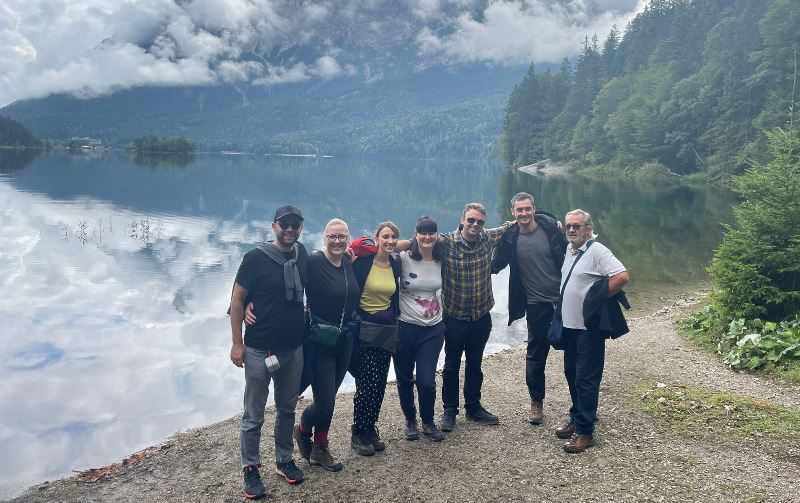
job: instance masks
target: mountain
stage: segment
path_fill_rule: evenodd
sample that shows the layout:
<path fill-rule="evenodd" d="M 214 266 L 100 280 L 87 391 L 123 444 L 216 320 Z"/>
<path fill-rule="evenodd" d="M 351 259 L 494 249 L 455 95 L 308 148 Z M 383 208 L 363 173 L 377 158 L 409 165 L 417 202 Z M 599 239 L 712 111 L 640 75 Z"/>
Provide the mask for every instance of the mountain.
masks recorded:
<path fill-rule="evenodd" d="M 152 87 L 132 89 L 93 99 L 83 99 L 62 95 L 14 103 L 0 111 L 23 122 L 40 136 L 49 139 L 64 139 L 87 136 L 101 139 L 108 145 L 123 146 L 143 135 L 184 136 L 194 141 L 200 150 L 239 150 L 268 153 L 378 154 L 434 158 L 438 153 L 471 158 L 485 156 L 500 132 L 504 103 L 513 85 L 524 72 L 524 68 L 469 65 L 456 68 L 436 67 L 410 74 L 370 81 L 359 75 L 322 82 L 303 82 L 270 87 L 250 85 L 166 88 Z"/>
<path fill-rule="evenodd" d="M 7 117 L 0 116 L 0 147 L 38 147 L 42 145 L 41 140 L 34 135 L 29 129 L 19 122 Z"/>
<path fill-rule="evenodd" d="M 509 165 L 523 165 L 547 159 L 584 167 L 596 167 L 639 174 L 707 172 L 711 177 L 724 179 L 742 172 L 752 160 L 762 160 L 769 155 L 764 130 L 785 125 L 790 119 L 791 103 L 800 97 L 800 87 L 796 83 L 800 51 L 800 2 L 795 0 L 654 0 L 628 24 L 623 37 L 614 29 L 601 45 L 597 38 L 586 40 L 573 66 L 567 61 L 558 72 L 551 73 L 532 66 L 510 95 L 506 108 L 502 146 L 503 158 Z"/>
<path fill-rule="evenodd" d="M 196 24 L 191 34 L 176 34 L 175 23 L 184 17 L 145 26 L 141 9 L 132 13 L 130 23 L 92 52 L 112 51 L 126 42 L 156 55 L 184 53 L 185 61 L 192 45 L 180 38 L 192 37 L 194 46 L 212 37 L 221 54 L 237 56 L 230 59 L 214 58 L 211 68 L 219 78 L 212 84 L 128 86 L 102 96 L 91 90 L 15 102 L 1 109 L 0 113 L 20 121 L 41 137 L 57 141 L 81 136 L 101 139 L 106 145 L 123 146 L 142 135 L 185 136 L 203 150 L 238 150 L 269 153 L 371 154 L 416 157 L 446 156 L 475 158 L 485 157 L 501 132 L 502 114 L 507 96 L 528 65 L 512 61 L 501 64 L 469 62 L 441 52 L 423 50 L 419 37 L 440 40 L 453 30 L 454 21 L 467 14 L 480 21 L 491 2 L 440 2 L 434 18 L 407 2 L 361 2 L 345 0 L 314 2 L 295 0 L 270 3 L 275 12 L 265 12 L 243 24 L 227 25 L 213 13 L 197 14 L 203 3 L 176 4 L 175 9 L 192 9 Z"/>

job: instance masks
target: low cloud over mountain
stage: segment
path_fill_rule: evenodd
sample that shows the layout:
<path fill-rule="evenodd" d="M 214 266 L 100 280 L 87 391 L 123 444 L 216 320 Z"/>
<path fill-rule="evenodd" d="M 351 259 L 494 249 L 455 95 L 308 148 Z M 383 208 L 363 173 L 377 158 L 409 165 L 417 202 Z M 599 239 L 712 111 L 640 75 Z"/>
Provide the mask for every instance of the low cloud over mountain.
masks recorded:
<path fill-rule="evenodd" d="M 511 65 L 530 62 L 556 62 L 575 53 L 585 35 L 605 35 L 614 23 L 621 29 L 640 7 L 636 0 L 324 0 L 317 2 L 290 0 L 6 0 L 0 7 L 0 106 L 21 99 L 42 97 L 54 93 L 68 93 L 87 98 L 137 86 L 167 86 L 247 83 L 267 86 L 313 79 L 329 79 L 362 73 L 369 79 L 382 64 L 404 70 L 472 62 Z"/>

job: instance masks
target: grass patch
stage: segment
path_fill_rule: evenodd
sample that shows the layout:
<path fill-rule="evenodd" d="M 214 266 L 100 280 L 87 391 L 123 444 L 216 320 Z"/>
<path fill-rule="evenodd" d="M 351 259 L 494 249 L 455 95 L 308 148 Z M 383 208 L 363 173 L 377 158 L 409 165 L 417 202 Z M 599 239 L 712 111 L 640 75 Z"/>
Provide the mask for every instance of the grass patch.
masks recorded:
<path fill-rule="evenodd" d="M 796 385 L 800 385 L 800 365 L 796 365 L 786 369 L 778 369 L 774 371 L 774 375 L 788 382 Z"/>
<path fill-rule="evenodd" d="M 800 439 L 800 412 L 770 402 L 757 400 L 727 392 L 716 392 L 698 387 L 686 385 L 657 383 L 654 387 L 643 386 L 638 390 L 641 397 L 640 406 L 643 411 L 655 417 L 661 426 L 689 437 L 697 438 L 712 437 L 716 440 L 721 436 L 735 440 L 768 437 Z"/>

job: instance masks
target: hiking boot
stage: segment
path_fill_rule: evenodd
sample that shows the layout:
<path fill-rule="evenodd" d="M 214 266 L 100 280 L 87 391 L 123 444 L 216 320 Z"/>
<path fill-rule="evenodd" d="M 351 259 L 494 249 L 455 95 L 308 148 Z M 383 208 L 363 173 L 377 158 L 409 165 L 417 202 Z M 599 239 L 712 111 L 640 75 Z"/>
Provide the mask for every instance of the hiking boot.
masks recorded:
<path fill-rule="evenodd" d="M 588 448 L 594 445 L 593 438 L 592 434 L 579 434 L 573 436 L 570 441 L 564 444 L 563 447 L 564 451 L 568 453 L 580 453 L 584 451 Z"/>
<path fill-rule="evenodd" d="M 367 430 L 366 433 L 367 437 L 372 444 L 375 451 L 378 452 L 385 450 L 386 445 L 380 437 L 379 431 L 377 427 L 373 425 L 371 429 Z"/>
<path fill-rule="evenodd" d="M 543 418 L 543 405 L 542 401 L 538 400 L 531 400 L 531 408 L 529 417 L 528 422 L 533 425 L 541 425 Z"/>
<path fill-rule="evenodd" d="M 304 479 L 304 473 L 296 465 L 293 460 L 291 460 L 285 463 L 276 463 L 275 473 L 281 476 L 290 484 L 300 484 Z"/>
<path fill-rule="evenodd" d="M 362 456 L 371 456 L 375 454 L 375 450 L 373 445 L 371 441 L 367 435 L 363 432 L 357 432 L 353 431 L 351 438 L 351 445 L 352 449 Z"/>
<path fill-rule="evenodd" d="M 312 452 L 312 447 L 313 443 L 310 435 L 305 434 L 301 432 L 299 425 L 296 425 L 294 429 L 293 436 L 297 446 L 302 458 L 309 460 Z"/>
<path fill-rule="evenodd" d="M 419 432 L 416 420 L 407 420 L 405 435 L 406 440 L 413 441 L 419 439 Z"/>
<path fill-rule="evenodd" d="M 574 423 L 571 422 L 561 428 L 555 430 L 555 434 L 558 438 L 565 439 L 570 439 L 574 435 L 576 430 Z"/>
<path fill-rule="evenodd" d="M 329 471 L 335 472 L 340 471 L 343 467 L 342 463 L 330 453 L 328 442 L 320 444 L 314 443 L 310 457 L 309 462 L 312 466 L 320 466 Z"/>
<path fill-rule="evenodd" d="M 442 441 L 445 437 L 444 433 L 437 427 L 435 423 L 431 422 L 432 423 L 422 423 L 422 430 L 425 435 L 429 437 L 431 441 L 436 442 Z"/>
<path fill-rule="evenodd" d="M 499 419 L 497 415 L 492 414 L 485 409 L 481 405 L 478 408 L 470 412 L 468 411 L 466 415 L 468 419 L 475 421 L 481 424 L 488 425 L 496 425 L 499 423 Z"/>
<path fill-rule="evenodd" d="M 243 468 L 244 482 L 244 498 L 253 500 L 261 498 L 265 496 L 266 490 L 261 478 L 258 468 L 261 465 L 249 465 Z"/>
<path fill-rule="evenodd" d="M 456 423 L 456 418 L 457 414 L 454 410 L 450 410 L 446 409 L 443 414 L 440 422 L 440 426 L 441 430 L 447 432 L 451 432 L 454 430 Z"/>

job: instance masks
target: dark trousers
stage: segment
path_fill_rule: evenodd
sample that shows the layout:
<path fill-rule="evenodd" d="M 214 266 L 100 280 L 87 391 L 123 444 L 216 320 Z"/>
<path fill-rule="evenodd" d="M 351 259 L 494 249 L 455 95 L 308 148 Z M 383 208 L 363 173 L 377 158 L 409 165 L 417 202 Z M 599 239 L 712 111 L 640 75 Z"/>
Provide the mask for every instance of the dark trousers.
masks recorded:
<path fill-rule="evenodd" d="M 377 421 L 384 397 L 391 358 L 391 353 L 381 348 L 362 347 L 358 367 L 355 377 L 356 391 L 354 397 L 354 416 L 353 431 L 359 433 L 372 429 Z"/>
<path fill-rule="evenodd" d="M 351 334 L 345 334 L 340 336 L 335 346 L 327 346 L 316 344 L 313 362 L 306 362 L 306 365 L 312 364 L 314 379 L 311 385 L 313 393 L 313 402 L 304 409 L 301 418 L 301 423 L 306 430 L 312 430 L 318 433 L 329 431 L 334 411 L 336 394 L 347 372 L 353 346 Z"/>
<path fill-rule="evenodd" d="M 438 360 L 445 338 L 445 326 L 442 321 L 432 326 L 422 326 L 399 321 L 399 338 L 396 352 L 393 357 L 397 382 L 397 387 L 400 404 L 406 420 L 411 421 L 416 420 L 417 411 L 414 400 L 414 385 L 416 384 L 417 392 L 419 399 L 419 409 L 420 417 L 423 423 L 432 423 L 434 416 L 434 406 L 436 397 L 435 378 L 435 373 Z M 416 380 L 413 374 L 416 363 Z"/>
<path fill-rule="evenodd" d="M 564 328 L 564 370 L 570 393 L 572 404 L 570 411 L 570 416 L 578 434 L 593 434 L 598 404 L 599 390 L 604 364 L 605 339 L 598 333 L 592 331 L 569 329 Z"/>
<path fill-rule="evenodd" d="M 526 382 L 531 400 L 543 401 L 545 397 L 545 368 L 550 346 L 547 339 L 547 333 L 552 319 L 554 308 L 552 303 L 540 302 L 526 305 L 526 317 L 528 332 L 526 359 Z"/>
<path fill-rule="evenodd" d="M 462 354 L 466 354 L 464 389 L 464 406 L 466 411 L 470 413 L 480 408 L 481 390 L 483 379 L 483 374 L 481 370 L 482 356 L 492 328 L 492 317 L 488 314 L 474 321 L 460 320 L 445 315 L 445 361 L 442 374 L 443 378 L 442 395 L 444 409 L 454 411 L 457 415 L 459 403 L 459 372 Z"/>

